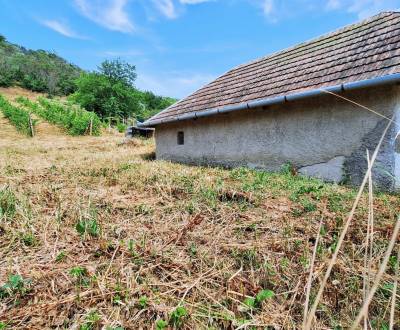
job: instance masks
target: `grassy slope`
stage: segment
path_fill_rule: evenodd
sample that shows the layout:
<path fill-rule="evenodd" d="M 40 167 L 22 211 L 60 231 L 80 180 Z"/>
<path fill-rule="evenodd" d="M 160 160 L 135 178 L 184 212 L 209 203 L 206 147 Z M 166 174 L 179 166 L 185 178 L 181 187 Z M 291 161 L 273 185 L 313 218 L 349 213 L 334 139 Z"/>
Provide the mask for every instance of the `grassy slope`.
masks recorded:
<path fill-rule="evenodd" d="M 182 329 L 205 328 L 212 329 L 237 327 L 244 322 L 287 329 L 298 328 L 301 323 L 308 262 L 311 256 L 317 226 L 322 215 L 325 224 L 316 267 L 320 275 L 335 243 L 335 239 L 355 195 L 352 190 L 285 174 L 269 174 L 241 169 L 231 170 L 191 167 L 148 159 L 155 147 L 150 142 L 119 145 L 122 139 L 120 135 L 97 137 L 70 137 L 48 133 L 30 140 L 14 133 L 5 120 L 0 117 L 0 205 L 4 212 L 0 219 L 0 286 L 11 274 L 19 274 L 30 281 L 21 285 L 0 301 L 0 320 L 13 328 L 47 328 L 52 325 L 64 328 L 86 324 L 94 329 L 121 325 L 126 329 L 151 328 L 159 318 L 173 323 L 175 308 L 181 303 L 189 314 L 182 318 Z M 349 326 L 361 303 L 363 250 L 361 246 L 365 230 L 367 205 L 365 196 L 333 274 L 316 317 L 320 327 Z M 376 240 L 373 266 L 377 268 L 400 206 L 399 197 L 381 194 L 376 201 Z M 386 310 L 390 294 L 382 287 L 371 308 L 371 318 L 378 329 L 388 318 Z M 245 311 L 241 302 L 256 295 L 261 289 L 274 290 L 275 297 L 268 299 L 253 311 Z M 388 286 L 393 278 L 393 270 L 389 270 L 384 281 Z M 312 296 L 317 288 L 314 284 Z"/>

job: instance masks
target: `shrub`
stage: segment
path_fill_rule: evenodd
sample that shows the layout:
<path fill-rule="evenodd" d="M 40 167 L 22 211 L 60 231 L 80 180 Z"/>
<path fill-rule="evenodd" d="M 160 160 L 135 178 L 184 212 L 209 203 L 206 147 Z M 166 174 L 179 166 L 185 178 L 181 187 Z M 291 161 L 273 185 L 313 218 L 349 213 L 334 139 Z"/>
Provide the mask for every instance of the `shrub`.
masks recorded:
<path fill-rule="evenodd" d="M 5 98 L 0 95 L 0 109 L 3 113 L 6 118 L 20 131 L 24 133 L 29 136 L 33 136 L 32 130 L 36 126 L 36 120 L 31 120 L 30 113 L 22 108 L 16 107 L 9 103 Z M 31 128 L 32 125 L 32 129 Z"/>
<path fill-rule="evenodd" d="M 117 128 L 118 132 L 122 133 L 126 131 L 127 127 L 127 125 L 123 123 L 119 122 L 118 124 L 117 122 Z"/>

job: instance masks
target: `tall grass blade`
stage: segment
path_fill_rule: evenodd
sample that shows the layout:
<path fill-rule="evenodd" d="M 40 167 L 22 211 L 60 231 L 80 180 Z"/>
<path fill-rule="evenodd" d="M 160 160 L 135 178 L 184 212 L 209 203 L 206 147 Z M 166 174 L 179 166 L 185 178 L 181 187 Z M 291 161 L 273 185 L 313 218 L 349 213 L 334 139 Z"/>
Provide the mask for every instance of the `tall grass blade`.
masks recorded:
<path fill-rule="evenodd" d="M 375 293 L 379 286 L 381 280 L 384 273 L 394 246 L 398 237 L 399 232 L 400 228 L 400 216 L 399 216 L 396 223 L 394 230 L 383 260 L 381 264 L 378 272 L 375 278 L 374 277 L 374 282 L 372 287 L 357 316 L 350 330 L 355 330 L 358 326 L 362 318 L 365 317 L 368 311 L 369 304 L 370 304 Z"/>
<path fill-rule="evenodd" d="M 335 264 L 341 247 L 349 227 L 352 221 L 356 209 L 360 200 L 372 168 L 385 137 L 389 129 L 393 122 L 391 119 L 386 127 L 373 154 L 372 158 L 359 190 L 348 217 L 337 243 L 335 250 L 329 263 L 325 274 L 313 305 L 310 311 L 306 325 L 306 329 L 310 329 L 312 324 L 315 313 L 332 270 Z"/>

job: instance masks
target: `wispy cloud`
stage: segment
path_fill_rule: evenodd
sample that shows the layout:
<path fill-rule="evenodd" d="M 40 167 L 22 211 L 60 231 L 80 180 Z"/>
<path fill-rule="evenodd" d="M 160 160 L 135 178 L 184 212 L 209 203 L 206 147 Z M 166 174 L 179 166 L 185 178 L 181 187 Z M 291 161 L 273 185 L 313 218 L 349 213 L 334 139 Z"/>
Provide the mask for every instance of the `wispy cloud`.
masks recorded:
<path fill-rule="evenodd" d="M 185 4 L 190 4 L 188 5 L 194 4 L 198 4 L 208 2 L 215 1 L 217 0 L 179 0 L 180 3 Z"/>
<path fill-rule="evenodd" d="M 174 0 L 152 0 L 153 3 L 157 10 L 164 16 L 169 19 L 172 19 L 177 18 L 178 15 L 176 9 L 175 5 L 173 1 Z"/>
<path fill-rule="evenodd" d="M 384 10 L 394 10 L 399 9 L 400 4 L 398 0 L 329 0 L 326 6 L 327 10 L 343 10 L 349 13 L 355 14 L 360 18 L 365 18 Z"/>
<path fill-rule="evenodd" d="M 87 39 L 87 37 L 82 36 L 77 33 L 70 28 L 66 23 L 61 22 L 57 20 L 40 20 L 39 22 L 44 26 L 64 36 L 71 38 L 83 39 Z"/>
<path fill-rule="evenodd" d="M 130 19 L 128 14 L 126 10 L 126 6 L 129 0 L 107 0 L 103 1 L 99 0 L 74 0 L 76 6 L 80 13 L 94 22 L 110 30 L 122 32 L 126 33 L 130 33 L 134 31 L 134 26 Z"/>
<path fill-rule="evenodd" d="M 267 15 L 271 15 L 274 9 L 274 1 L 272 0 L 263 0 L 262 2 L 262 6 L 264 14 Z"/>
<path fill-rule="evenodd" d="M 383 10 L 395 9 L 399 7 L 399 0 L 326 0 L 322 1 L 316 0 L 243 0 L 256 7 L 269 21 L 274 23 L 302 13 L 320 10 L 337 11 L 347 12 L 362 18 L 372 15 Z M 100 25 L 112 30 L 127 33 L 135 31 L 135 26 L 131 20 L 128 13 L 128 3 L 134 0 L 73 0 L 77 8 L 81 14 Z M 203 3 L 212 2 L 218 2 L 222 3 L 222 0 L 142 0 L 135 2 L 144 6 L 151 21 L 158 16 L 171 20 L 176 19 L 185 11 L 185 7 L 198 5 Z M 61 26 L 57 26 L 53 24 L 53 29 L 67 36 L 71 31 Z"/>
<path fill-rule="evenodd" d="M 176 19 L 183 10 L 185 5 L 196 5 L 208 2 L 213 2 L 219 0 L 152 0 L 153 5 L 160 14 L 168 19 Z"/>

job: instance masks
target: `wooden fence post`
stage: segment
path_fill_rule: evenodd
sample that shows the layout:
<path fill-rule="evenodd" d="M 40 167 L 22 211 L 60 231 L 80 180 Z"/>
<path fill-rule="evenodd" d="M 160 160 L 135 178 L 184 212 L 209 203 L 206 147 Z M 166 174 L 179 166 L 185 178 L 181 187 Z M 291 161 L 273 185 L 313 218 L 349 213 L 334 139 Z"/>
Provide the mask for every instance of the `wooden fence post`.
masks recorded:
<path fill-rule="evenodd" d="M 90 121 L 90 125 L 89 132 L 90 136 L 92 136 L 93 123 L 93 119 L 92 117 Z"/>
<path fill-rule="evenodd" d="M 35 134 L 32 120 L 31 115 L 29 112 L 29 123 L 31 135 L 33 138 Z"/>

